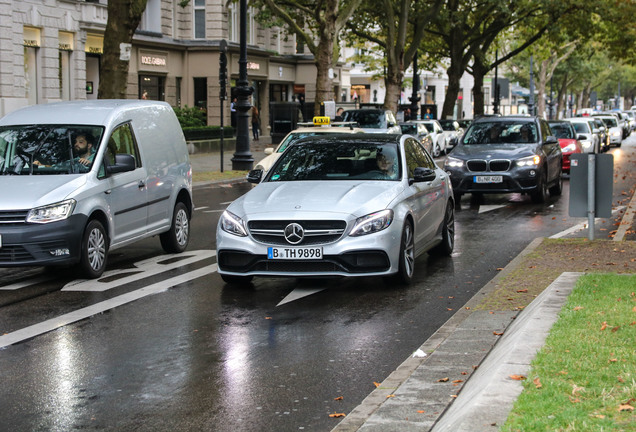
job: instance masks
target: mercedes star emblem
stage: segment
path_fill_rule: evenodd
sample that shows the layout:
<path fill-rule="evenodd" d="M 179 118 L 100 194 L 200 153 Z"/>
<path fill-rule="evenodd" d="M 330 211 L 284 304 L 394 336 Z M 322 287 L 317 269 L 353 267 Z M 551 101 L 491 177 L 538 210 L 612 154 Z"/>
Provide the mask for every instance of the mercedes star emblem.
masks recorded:
<path fill-rule="evenodd" d="M 286 240 L 291 244 L 299 244 L 303 240 L 304 236 L 304 229 L 300 224 L 296 223 L 291 223 L 285 227 L 284 234 Z"/>

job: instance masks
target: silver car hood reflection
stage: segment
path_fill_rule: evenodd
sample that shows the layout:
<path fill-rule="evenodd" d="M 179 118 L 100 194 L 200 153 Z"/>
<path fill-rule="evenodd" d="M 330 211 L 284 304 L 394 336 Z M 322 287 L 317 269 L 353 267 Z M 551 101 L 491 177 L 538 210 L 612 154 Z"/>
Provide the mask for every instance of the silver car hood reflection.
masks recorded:
<path fill-rule="evenodd" d="M 252 190 L 231 204 L 228 210 L 242 218 L 249 214 L 248 219 L 276 218 L 280 217 L 288 219 L 294 211 L 306 215 L 310 213 L 316 217 L 316 213 L 343 214 L 358 217 L 387 208 L 391 202 L 399 196 L 404 187 L 403 182 L 391 181 L 319 181 L 268 182 L 260 184 Z"/>

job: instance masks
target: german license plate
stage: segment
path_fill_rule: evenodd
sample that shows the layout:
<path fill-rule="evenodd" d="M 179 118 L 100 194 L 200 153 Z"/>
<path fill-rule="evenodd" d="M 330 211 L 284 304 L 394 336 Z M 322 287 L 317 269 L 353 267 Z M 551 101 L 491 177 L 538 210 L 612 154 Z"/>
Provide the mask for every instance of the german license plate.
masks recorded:
<path fill-rule="evenodd" d="M 268 259 L 289 260 L 301 260 L 322 259 L 322 248 L 320 247 L 291 248 L 276 247 L 268 247 Z"/>
<path fill-rule="evenodd" d="M 474 176 L 474 183 L 501 183 L 504 181 L 503 180 L 502 176 L 498 176 L 494 175 L 496 176 Z"/>

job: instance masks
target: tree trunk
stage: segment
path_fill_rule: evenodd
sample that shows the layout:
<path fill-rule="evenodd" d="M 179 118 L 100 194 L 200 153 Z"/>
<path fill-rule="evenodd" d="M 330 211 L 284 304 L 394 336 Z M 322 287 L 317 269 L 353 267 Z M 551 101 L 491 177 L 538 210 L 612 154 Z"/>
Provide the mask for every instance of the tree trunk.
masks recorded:
<path fill-rule="evenodd" d="M 98 99 L 126 99 L 129 61 L 120 59 L 121 47 L 122 43 L 130 44 L 146 6 L 148 0 L 108 0 L 108 18 L 104 35 L 103 52 L 100 68 L 100 80 L 98 94 Z"/>
<path fill-rule="evenodd" d="M 473 90 L 473 113 L 474 117 L 485 114 L 485 96 L 483 90 L 484 77 L 488 72 L 488 68 L 482 62 L 475 61 L 472 68 L 473 72 L 472 74 L 474 79 Z"/>
<path fill-rule="evenodd" d="M 385 78 L 385 86 L 386 90 L 383 108 L 390 110 L 396 114 L 398 111 L 398 107 L 401 94 L 404 75 L 404 58 L 399 56 L 396 60 L 387 66 L 387 72 Z"/>
<path fill-rule="evenodd" d="M 451 64 L 447 70 L 448 80 L 448 86 L 441 115 L 437 118 L 442 119 L 451 118 L 454 112 L 454 108 L 456 103 L 460 88 L 460 80 L 462 76 L 464 68 L 461 62 L 451 59 Z"/>

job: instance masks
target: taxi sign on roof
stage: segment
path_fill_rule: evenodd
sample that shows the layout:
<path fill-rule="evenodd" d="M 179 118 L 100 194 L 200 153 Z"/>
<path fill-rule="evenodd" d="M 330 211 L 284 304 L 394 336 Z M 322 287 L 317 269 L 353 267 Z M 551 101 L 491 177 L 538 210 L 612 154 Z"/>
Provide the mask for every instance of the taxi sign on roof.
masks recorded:
<path fill-rule="evenodd" d="M 316 125 L 329 125 L 330 123 L 330 117 L 326 116 L 317 116 L 313 117 L 313 124 Z"/>

